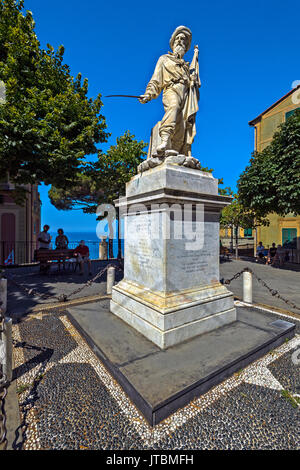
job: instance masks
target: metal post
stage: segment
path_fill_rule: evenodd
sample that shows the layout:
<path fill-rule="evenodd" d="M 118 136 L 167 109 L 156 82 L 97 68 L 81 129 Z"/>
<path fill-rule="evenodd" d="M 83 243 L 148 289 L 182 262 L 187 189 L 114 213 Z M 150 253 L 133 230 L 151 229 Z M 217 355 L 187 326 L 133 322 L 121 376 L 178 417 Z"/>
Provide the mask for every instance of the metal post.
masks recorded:
<path fill-rule="evenodd" d="M 115 267 L 109 267 L 107 270 L 107 294 L 111 294 L 112 292 L 112 288 L 114 284 L 115 280 Z"/>
<path fill-rule="evenodd" d="M 244 271 L 243 274 L 243 300 L 244 302 L 252 304 L 252 273 L 248 271 Z"/>

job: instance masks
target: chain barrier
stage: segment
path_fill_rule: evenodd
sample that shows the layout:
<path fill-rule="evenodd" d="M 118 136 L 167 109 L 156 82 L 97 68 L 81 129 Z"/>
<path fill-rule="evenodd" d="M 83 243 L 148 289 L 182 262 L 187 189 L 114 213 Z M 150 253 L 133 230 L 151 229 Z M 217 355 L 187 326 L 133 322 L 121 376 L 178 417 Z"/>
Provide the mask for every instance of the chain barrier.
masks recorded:
<path fill-rule="evenodd" d="M 238 279 L 243 273 L 244 272 L 248 271 L 248 268 L 246 268 L 241 271 L 235 274 L 232 278 L 224 280 L 225 279 L 221 279 L 221 283 L 227 285 L 228 285 L 234 280 Z"/>
<path fill-rule="evenodd" d="M 89 280 L 82 286 L 76 289 L 67 296 L 66 295 L 61 301 L 65 302 L 68 298 L 79 293 L 84 289 L 87 287 L 91 286 L 93 282 L 94 282 L 104 274 L 110 267 L 114 267 L 114 268 L 119 270 L 122 271 L 122 269 L 118 266 L 116 266 L 112 264 L 108 264 L 108 265 L 96 274 L 93 278 Z M 66 299 L 65 301 L 65 297 L 66 297 Z"/>
<path fill-rule="evenodd" d="M 57 295 L 45 293 L 40 293 L 33 288 L 28 288 L 22 284 L 19 283 L 9 276 L 6 276 L 9 282 L 10 282 L 25 293 L 29 297 L 39 296 L 42 299 L 54 299 L 60 302 L 65 302 L 69 300 L 73 296 L 81 292 L 85 288 L 90 286 L 106 272 L 108 268 L 113 267 L 117 270 L 123 272 L 123 270 L 120 266 L 112 264 L 108 264 L 108 265 L 98 272 L 93 278 L 89 280 L 83 285 L 68 294 L 62 293 L 64 294 Z"/>
<path fill-rule="evenodd" d="M 6 415 L 4 406 L 5 404 L 5 398 L 7 394 L 7 388 L 4 386 L 0 386 L 0 450 L 6 450 L 7 448 L 7 437 L 6 420 Z"/>
<path fill-rule="evenodd" d="M 3 311 L 0 305 L 0 334 L 1 333 L 2 333 L 4 329 L 4 323 L 5 317 L 3 313 Z M 2 304 L 2 303 L 0 300 L 0 304 L 1 306 Z"/>
<path fill-rule="evenodd" d="M 267 289 L 272 296 L 277 298 L 279 299 L 291 307 L 299 311 L 300 311 L 300 307 L 299 307 L 291 301 L 285 298 L 279 294 L 277 290 L 273 289 L 262 279 L 258 276 L 256 274 L 251 268 L 247 267 L 237 273 L 231 278 L 226 280 L 222 279 L 221 282 L 226 285 L 228 285 L 233 281 L 239 278 L 243 273 L 244 272 L 250 272 L 257 281 Z"/>
<path fill-rule="evenodd" d="M 7 446 L 7 441 L 6 434 L 7 436 L 6 422 L 5 403 L 5 398 L 7 394 L 6 380 L 4 375 L 3 377 L 3 367 L 1 363 L 0 364 L 2 367 L 2 372 L 0 376 L 0 450 L 6 450 Z M 4 328 L 4 320 L 5 318 L 3 314 L 2 308 L 0 306 L 0 339 L 1 337 L 1 333 L 3 332 Z"/>
<path fill-rule="evenodd" d="M 70 297 L 75 295 L 79 293 L 84 289 L 92 285 L 97 279 L 101 278 L 106 271 L 111 267 L 114 267 L 117 271 L 123 272 L 123 270 L 119 265 L 109 264 L 99 271 L 93 278 L 89 280 L 83 285 L 73 291 L 69 295 L 63 294 L 57 296 L 52 294 L 42 293 L 37 292 L 34 288 L 28 288 L 23 285 L 19 283 L 9 276 L 7 276 L 8 281 L 9 281 L 24 292 L 29 297 L 37 296 L 44 299 L 55 299 L 59 302 L 66 302 Z M 5 398 L 7 394 L 7 390 L 6 383 L 3 384 L 3 379 L 5 382 L 5 377 L 0 376 L 0 450 L 6 450 L 7 446 L 7 442 L 6 415 L 4 406 L 5 404 Z M 4 326 L 4 319 L 5 319 L 0 306 L 0 333 L 3 332 Z"/>
<path fill-rule="evenodd" d="M 62 293 L 64 294 L 57 295 L 37 292 L 34 288 L 28 288 L 21 284 L 16 281 L 10 277 L 7 277 L 8 281 L 14 284 L 20 289 L 28 296 L 32 297 L 37 296 L 43 299 L 54 299 L 60 302 L 65 302 L 69 300 L 73 296 L 79 293 L 85 289 L 85 288 L 90 286 L 106 272 L 108 268 L 113 267 L 117 270 L 123 272 L 123 270 L 119 265 L 109 264 L 98 272 L 93 278 L 89 280 L 83 285 L 68 294 Z M 250 272 L 256 280 L 268 290 L 272 296 L 276 297 L 291 307 L 295 309 L 300 311 L 300 308 L 296 304 L 280 295 L 277 290 L 271 288 L 264 280 L 257 276 L 255 272 L 248 267 L 246 267 L 231 278 L 226 280 L 222 279 L 221 282 L 226 285 L 228 285 L 233 281 L 237 279 L 245 272 Z M 1 322 L 0 327 L 1 329 Z"/>

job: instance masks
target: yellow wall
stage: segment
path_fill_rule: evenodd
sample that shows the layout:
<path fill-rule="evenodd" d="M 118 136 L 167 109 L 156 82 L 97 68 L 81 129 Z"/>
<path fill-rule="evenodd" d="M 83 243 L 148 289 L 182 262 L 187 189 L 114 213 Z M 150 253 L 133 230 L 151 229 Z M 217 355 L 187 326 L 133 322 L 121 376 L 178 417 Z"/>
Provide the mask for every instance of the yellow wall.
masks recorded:
<path fill-rule="evenodd" d="M 261 240 L 265 247 L 271 246 L 273 242 L 277 245 L 283 243 L 282 238 L 282 228 L 296 228 L 298 238 L 300 235 L 300 217 L 287 216 L 283 217 L 276 214 L 269 214 L 268 218 L 270 222 L 270 225 L 265 227 L 263 226 L 257 228 L 257 245 Z"/>
<path fill-rule="evenodd" d="M 292 110 L 299 108 L 300 106 L 299 104 L 295 104 L 292 100 L 293 94 L 290 94 L 286 99 L 282 101 L 276 106 L 269 111 L 262 115 L 260 121 L 255 124 L 255 148 L 258 152 L 262 150 L 269 145 L 272 140 L 274 134 L 278 127 L 281 123 L 285 122 L 285 117 L 286 113 Z"/>
<path fill-rule="evenodd" d="M 221 238 L 225 237 L 226 238 L 230 238 L 231 236 L 231 228 L 225 228 L 221 227 L 220 230 L 220 236 Z M 244 238 L 244 229 L 240 227 L 238 229 L 238 237 L 240 238 Z M 233 237 L 237 236 L 236 235 L 235 231 L 234 229 Z M 254 228 L 253 230 L 252 237 L 254 234 Z M 248 238 L 247 236 L 246 238 Z"/>
<path fill-rule="evenodd" d="M 292 110 L 300 107 L 300 105 L 293 103 L 293 93 L 269 111 L 262 115 L 260 121 L 255 124 L 255 147 L 257 151 L 260 151 L 269 145 L 278 126 L 286 120 L 286 113 Z M 270 225 L 266 227 L 257 227 L 257 242 L 262 241 L 265 247 L 270 246 L 274 241 L 276 244 L 282 244 L 282 228 L 297 228 L 297 237 L 300 237 L 300 216 L 294 217 L 292 215 L 283 217 L 276 214 L 269 214 Z"/>
<path fill-rule="evenodd" d="M 272 140 L 273 136 L 279 125 L 285 121 L 287 112 L 300 107 L 300 105 L 292 102 L 293 93 L 270 110 L 262 115 L 259 121 L 254 125 L 255 129 L 255 150 L 260 151 L 268 145 L 269 145 Z M 274 241 L 277 245 L 282 243 L 282 228 L 297 228 L 297 237 L 300 237 L 300 216 L 295 217 L 291 216 L 282 217 L 275 214 L 269 214 L 268 217 L 270 225 L 266 227 L 262 226 L 257 228 L 256 242 L 262 241 L 265 247 L 271 246 Z M 231 229 L 220 228 L 220 237 L 231 237 Z M 238 236 L 242 238 L 244 237 L 244 230 L 240 227 Z M 255 236 L 255 230 L 254 228 L 251 235 Z"/>

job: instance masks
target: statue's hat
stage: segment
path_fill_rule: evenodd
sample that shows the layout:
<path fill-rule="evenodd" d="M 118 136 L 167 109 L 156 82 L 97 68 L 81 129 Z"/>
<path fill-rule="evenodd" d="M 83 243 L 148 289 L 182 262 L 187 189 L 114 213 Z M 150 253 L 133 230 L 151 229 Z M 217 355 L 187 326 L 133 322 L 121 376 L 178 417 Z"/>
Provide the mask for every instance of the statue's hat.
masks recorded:
<path fill-rule="evenodd" d="M 173 47 L 176 36 L 181 32 L 185 34 L 188 39 L 187 50 L 187 51 L 190 49 L 192 37 L 192 33 L 190 29 L 188 27 L 184 26 L 178 26 L 175 30 L 172 35 L 169 43 L 172 50 L 173 50 Z"/>

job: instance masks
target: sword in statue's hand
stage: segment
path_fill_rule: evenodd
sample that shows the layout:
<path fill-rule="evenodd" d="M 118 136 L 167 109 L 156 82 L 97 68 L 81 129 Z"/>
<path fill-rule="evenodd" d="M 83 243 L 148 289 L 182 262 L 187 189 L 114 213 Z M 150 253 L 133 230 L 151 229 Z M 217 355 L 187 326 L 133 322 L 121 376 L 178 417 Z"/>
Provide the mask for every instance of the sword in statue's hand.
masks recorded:
<path fill-rule="evenodd" d="M 105 98 L 112 97 L 120 97 L 129 98 L 133 98 L 140 99 L 138 100 L 142 103 L 147 103 L 152 98 L 148 95 L 130 95 L 120 94 L 116 94 L 114 95 L 106 95 Z"/>

